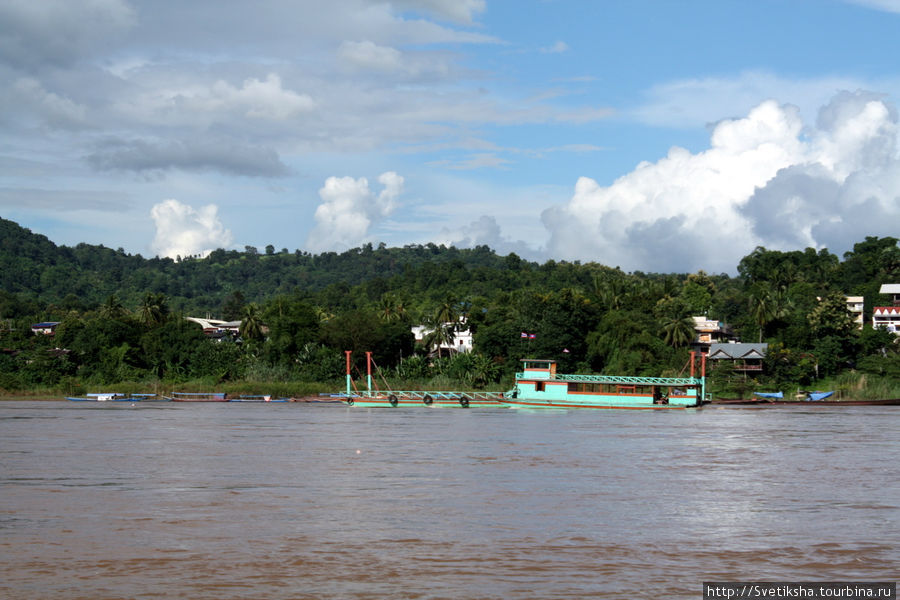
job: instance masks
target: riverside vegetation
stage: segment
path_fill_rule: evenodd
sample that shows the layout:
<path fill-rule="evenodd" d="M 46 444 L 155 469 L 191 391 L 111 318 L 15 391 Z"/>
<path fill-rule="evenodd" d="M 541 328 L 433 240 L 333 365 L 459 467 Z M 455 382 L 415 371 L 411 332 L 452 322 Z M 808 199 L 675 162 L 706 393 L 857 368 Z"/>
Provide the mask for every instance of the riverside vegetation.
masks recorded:
<path fill-rule="evenodd" d="M 530 262 L 512 254 L 500 256 L 485 245 L 466 250 L 429 244 L 390 248 L 368 244 L 342 253 L 312 254 L 267 246 L 263 252 L 248 246 L 242 251 L 218 249 L 206 257 L 146 258 L 97 245 L 60 246 L 8 220 L 0 219 L 0 394 L 56 396 L 111 388 L 128 393 L 214 387 L 225 392 L 309 395 L 343 387 L 344 350 L 353 350 L 358 362 L 369 349 L 386 380 L 379 384 L 397 389 L 473 387 L 499 390 L 510 386 L 519 358 L 557 358 L 561 371 L 663 376 L 678 374 L 688 361 L 694 314 L 729 323 L 740 340 L 770 344 L 762 374 L 751 376 L 720 365 L 709 373 L 713 395 L 746 395 L 755 390 L 812 387 L 838 390 L 840 396 L 858 398 L 900 397 L 900 347 L 897 336 L 870 326 L 872 307 L 891 303 L 877 292 L 883 283 L 900 283 L 900 247 L 896 238 L 867 237 L 840 258 L 826 250 L 774 251 L 759 247 L 740 261 L 736 274 L 627 272 L 595 262 Z M 206 316 L 242 322 L 239 336 L 214 343 L 184 316 Z M 449 356 L 436 351 L 463 319 L 473 333 L 474 353 Z M 844 295 L 864 296 L 866 327 L 858 331 L 846 310 Z M 31 323 L 60 321 L 54 336 L 32 334 Z M 418 347 L 409 328 L 419 323 L 432 331 Z"/>

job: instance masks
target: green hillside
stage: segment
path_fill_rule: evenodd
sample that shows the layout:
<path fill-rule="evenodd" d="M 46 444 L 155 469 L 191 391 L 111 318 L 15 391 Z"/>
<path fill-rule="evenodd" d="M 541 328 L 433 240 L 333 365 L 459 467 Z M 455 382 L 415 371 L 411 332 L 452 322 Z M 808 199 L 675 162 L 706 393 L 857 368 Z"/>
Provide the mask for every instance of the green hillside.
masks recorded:
<path fill-rule="evenodd" d="M 507 382 L 518 360 L 527 355 L 560 360 L 562 370 L 654 375 L 677 372 L 686 363 L 693 332 L 690 317 L 701 315 L 730 324 L 739 340 L 770 343 L 765 373 L 753 379 L 722 371 L 715 376 L 723 393 L 742 393 L 750 388 L 769 385 L 808 385 L 825 377 L 858 388 L 861 381 L 896 381 L 900 376 L 897 339 L 886 331 L 856 330 L 847 314 L 844 295 L 864 295 L 867 323 L 873 307 L 891 302 L 877 293 L 881 284 L 900 282 L 900 249 L 897 238 L 866 238 L 840 258 L 825 250 L 806 249 L 786 252 L 758 248 L 735 265 L 738 275 L 626 273 L 597 263 L 528 262 L 514 255 L 500 256 L 486 246 L 464 249 L 427 244 L 394 248 L 365 246 L 341 253 L 310 254 L 298 251 L 215 250 L 208 257 L 179 260 L 148 258 L 94 245 L 61 246 L 10 221 L 0 219 L 0 317 L 3 321 L 0 387 L 6 390 L 53 387 L 204 380 L 217 384 L 319 382 L 341 376 L 343 350 L 374 351 L 379 365 L 394 377 L 422 382 L 439 376 L 481 385 Z M 412 324 L 432 325 L 432 347 L 448 334 L 440 324 L 457 321 L 462 316 L 474 332 L 475 354 L 451 359 L 425 360 L 409 333 Z M 180 317 L 203 316 L 244 321 L 240 343 L 212 343 L 198 327 Z M 55 336 L 32 336 L 29 325 L 43 321 L 60 321 Z M 524 342 L 520 332 L 535 334 Z"/>

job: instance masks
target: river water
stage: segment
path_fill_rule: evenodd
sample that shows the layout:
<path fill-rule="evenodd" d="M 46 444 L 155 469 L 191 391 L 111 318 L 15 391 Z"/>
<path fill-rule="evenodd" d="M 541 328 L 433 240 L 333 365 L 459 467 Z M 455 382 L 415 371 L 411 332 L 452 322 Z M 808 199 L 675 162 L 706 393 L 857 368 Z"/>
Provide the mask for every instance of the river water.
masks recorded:
<path fill-rule="evenodd" d="M 734 407 L 679 411 L 524 411 L 509 409 L 369 409 L 323 404 L 269 404 L 75 403 L 63 402 L 0 402 L 0 597 L 18 599 L 221 598 L 322 599 L 701 598 L 702 581 L 896 581 L 900 570 L 900 407 Z"/>

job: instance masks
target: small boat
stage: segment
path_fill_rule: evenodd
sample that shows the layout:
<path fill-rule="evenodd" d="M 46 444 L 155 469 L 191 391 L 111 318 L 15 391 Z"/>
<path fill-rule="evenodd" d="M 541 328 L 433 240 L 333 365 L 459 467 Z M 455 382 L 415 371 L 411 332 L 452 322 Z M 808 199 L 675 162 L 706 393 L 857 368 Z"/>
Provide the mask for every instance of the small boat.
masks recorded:
<path fill-rule="evenodd" d="M 516 386 L 501 398 L 500 402 L 517 408 L 567 408 L 620 409 L 680 409 L 701 406 L 705 391 L 705 376 L 694 377 L 694 359 L 692 355 L 690 377 L 661 378 L 657 377 L 563 374 L 557 373 L 557 362 L 553 360 L 523 359 L 523 371 L 516 374 Z M 701 358 L 702 371 L 705 371 L 705 362 Z"/>
<path fill-rule="evenodd" d="M 94 402 L 117 401 L 138 401 L 140 400 L 126 394 L 120 393 L 111 393 L 107 392 L 105 393 L 89 393 L 84 397 L 66 397 L 67 400 L 74 401 L 90 401 Z"/>
<path fill-rule="evenodd" d="M 783 392 L 779 391 L 777 392 L 753 392 L 754 395 L 760 398 L 765 399 L 783 399 Z"/>
<path fill-rule="evenodd" d="M 167 400 L 175 402 L 228 402 L 227 393 L 203 392 L 172 392 L 171 396 L 162 396 Z"/>
<path fill-rule="evenodd" d="M 809 392 L 798 395 L 796 399 L 773 399 L 751 398 L 747 399 L 735 398 L 716 398 L 711 403 L 715 405 L 756 405 L 769 406 L 822 407 L 826 406 L 830 407 L 839 406 L 843 407 L 850 406 L 900 406 L 900 398 L 890 399 L 855 400 L 846 400 L 830 399 L 834 394 L 833 390 L 828 392 Z"/>
<path fill-rule="evenodd" d="M 286 402 L 290 401 L 290 398 L 280 397 L 274 397 L 270 395 L 241 395 L 239 396 L 229 398 L 228 402 Z"/>

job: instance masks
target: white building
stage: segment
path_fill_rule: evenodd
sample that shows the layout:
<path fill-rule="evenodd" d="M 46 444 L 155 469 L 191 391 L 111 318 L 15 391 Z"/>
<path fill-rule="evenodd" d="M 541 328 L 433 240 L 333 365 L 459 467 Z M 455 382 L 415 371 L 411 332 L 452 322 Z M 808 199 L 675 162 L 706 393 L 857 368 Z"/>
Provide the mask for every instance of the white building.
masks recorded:
<path fill-rule="evenodd" d="M 454 331 L 453 341 L 449 344 L 441 344 L 440 349 L 462 353 L 472 352 L 473 340 L 472 332 L 467 328 L 466 329 Z M 424 326 L 413 326 L 411 330 L 415 338 L 416 344 L 423 344 L 425 339 L 433 330 Z M 466 326 L 463 320 L 459 325 Z M 447 327 L 452 324 L 446 323 Z"/>
<path fill-rule="evenodd" d="M 879 290 L 879 294 L 892 295 L 892 304 L 896 306 L 900 305 L 900 284 L 883 284 Z"/>
<path fill-rule="evenodd" d="M 847 305 L 848 312 L 850 313 L 852 318 L 858 329 L 862 330 L 864 321 L 863 315 L 864 307 L 864 296 L 845 296 Z"/>
<path fill-rule="evenodd" d="M 705 316 L 693 316 L 694 326 L 696 336 L 693 342 L 695 346 L 701 346 L 701 351 L 707 350 L 711 344 L 715 343 L 724 342 L 733 337 L 731 327 L 723 322 L 709 319 Z"/>
<path fill-rule="evenodd" d="M 872 323 L 874 328 L 882 327 L 895 334 L 900 334 L 900 284 L 883 284 L 879 290 L 880 294 L 892 295 L 892 306 L 876 306 L 873 310 L 873 318 Z"/>
<path fill-rule="evenodd" d="M 209 338 L 220 339 L 229 334 L 237 336 L 239 332 L 241 324 L 241 320 L 235 321 L 226 321 L 208 318 L 190 317 L 185 317 L 186 320 L 199 324 L 203 329 L 204 334 Z"/>
<path fill-rule="evenodd" d="M 873 311 L 873 327 L 876 328 L 882 327 L 895 334 L 900 333 L 900 306 L 893 306 L 891 307 L 875 307 Z"/>

